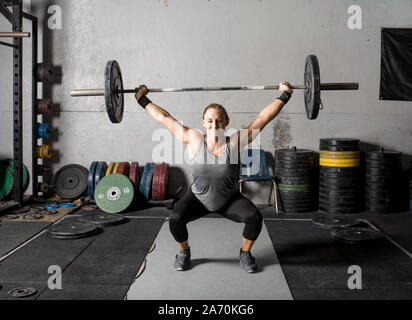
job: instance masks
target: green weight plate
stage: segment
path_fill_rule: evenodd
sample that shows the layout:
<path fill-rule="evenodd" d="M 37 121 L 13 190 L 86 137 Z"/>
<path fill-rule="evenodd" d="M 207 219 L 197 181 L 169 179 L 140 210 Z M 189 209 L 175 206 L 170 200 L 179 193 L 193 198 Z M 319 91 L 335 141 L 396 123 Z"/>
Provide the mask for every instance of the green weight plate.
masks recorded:
<path fill-rule="evenodd" d="M 110 213 L 119 213 L 125 211 L 129 207 L 133 200 L 134 194 L 134 188 L 132 184 L 129 179 L 125 176 L 120 174 L 112 174 L 102 178 L 96 187 L 95 192 L 95 201 L 99 208 L 105 212 Z"/>
<path fill-rule="evenodd" d="M 30 182 L 30 175 L 28 169 L 24 164 L 23 167 L 23 184 L 24 192 L 26 192 L 29 186 Z M 0 161 L 0 165 L 2 165 L 9 166 L 13 171 L 13 178 L 14 176 L 14 161 L 11 159 L 8 159 Z"/>
<path fill-rule="evenodd" d="M 2 165 L 0 165 L 0 200 L 8 196 L 11 192 L 13 188 L 14 180 L 14 178 L 13 169 L 8 166 Z"/>

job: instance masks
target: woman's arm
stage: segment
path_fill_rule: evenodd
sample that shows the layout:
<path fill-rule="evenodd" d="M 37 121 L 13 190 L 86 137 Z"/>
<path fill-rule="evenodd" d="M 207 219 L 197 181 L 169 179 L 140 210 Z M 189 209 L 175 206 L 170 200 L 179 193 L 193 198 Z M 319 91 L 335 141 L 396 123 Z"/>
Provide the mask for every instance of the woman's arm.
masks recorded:
<path fill-rule="evenodd" d="M 247 129 L 243 129 L 237 132 L 231 136 L 231 144 L 239 146 L 239 151 L 241 151 L 256 138 L 265 127 L 269 123 L 278 115 L 287 102 L 288 98 L 281 96 L 261 111 L 257 118 L 250 123 Z M 279 90 L 281 93 L 286 92 L 291 96 L 293 94 L 293 90 L 289 87 L 292 86 L 287 82 L 282 82 L 279 86 Z"/>
<path fill-rule="evenodd" d="M 175 135 L 177 139 L 185 144 L 189 144 L 194 143 L 201 140 L 202 136 L 198 131 L 187 127 L 183 125 L 171 116 L 167 111 L 153 103 L 146 97 L 148 90 L 146 86 L 140 86 L 136 95 L 136 99 L 142 106 L 150 116 L 161 124 L 165 126 L 171 133 Z"/>

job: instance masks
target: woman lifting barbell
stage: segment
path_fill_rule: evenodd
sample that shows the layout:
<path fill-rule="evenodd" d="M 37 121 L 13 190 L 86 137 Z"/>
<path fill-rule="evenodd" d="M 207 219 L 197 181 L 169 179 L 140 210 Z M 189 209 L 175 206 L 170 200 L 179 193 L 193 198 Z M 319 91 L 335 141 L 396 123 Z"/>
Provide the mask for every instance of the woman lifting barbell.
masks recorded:
<path fill-rule="evenodd" d="M 256 272 L 257 268 L 256 262 L 250 251 L 262 228 L 263 218 L 257 207 L 249 200 L 240 194 L 238 187 L 239 169 L 241 151 L 257 137 L 256 133 L 260 131 L 279 114 L 283 107 L 290 99 L 293 92 L 290 83 L 284 81 L 279 86 L 280 96 L 273 102 L 260 112 L 257 118 L 249 125 L 247 129 L 241 130 L 229 137 L 224 136 L 225 130 L 229 123 L 229 117 L 224 107 L 218 104 L 211 104 L 205 109 L 201 122 L 206 132 L 206 136 L 196 130 L 184 126 L 176 120 L 165 110 L 151 102 L 147 96 L 149 90 L 144 85 L 137 88 L 136 99 L 141 106 L 156 120 L 172 132 L 177 138 L 187 146 L 188 155 L 193 171 L 193 183 L 184 196 L 176 203 L 169 220 L 170 230 L 180 249 L 173 264 L 175 270 L 183 271 L 189 269 L 191 254 L 188 239 L 187 224 L 210 213 L 215 212 L 230 220 L 245 224 L 239 258 L 242 269 L 248 272 Z"/>

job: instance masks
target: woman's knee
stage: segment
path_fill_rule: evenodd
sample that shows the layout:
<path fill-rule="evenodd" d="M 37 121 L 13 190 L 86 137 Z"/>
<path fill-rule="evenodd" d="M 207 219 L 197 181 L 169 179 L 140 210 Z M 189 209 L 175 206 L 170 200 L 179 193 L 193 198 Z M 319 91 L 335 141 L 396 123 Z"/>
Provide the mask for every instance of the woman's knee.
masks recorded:
<path fill-rule="evenodd" d="M 255 207 L 254 209 L 249 210 L 246 216 L 245 223 L 250 223 L 258 225 L 261 225 L 263 221 L 263 218 L 261 213 L 260 210 Z"/>

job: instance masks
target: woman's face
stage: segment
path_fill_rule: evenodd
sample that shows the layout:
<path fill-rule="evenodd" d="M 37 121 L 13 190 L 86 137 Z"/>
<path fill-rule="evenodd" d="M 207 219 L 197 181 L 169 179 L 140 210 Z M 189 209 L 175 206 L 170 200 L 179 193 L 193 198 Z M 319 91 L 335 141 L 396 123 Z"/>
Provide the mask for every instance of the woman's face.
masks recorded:
<path fill-rule="evenodd" d="M 207 135 L 211 135 L 216 136 L 223 132 L 224 134 L 225 129 L 228 124 L 228 119 L 226 119 L 225 115 L 222 111 L 215 109 L 211 108 L 206 112 L 203 119 L 202 120 L 202 125 L 206 130 Z"/>

